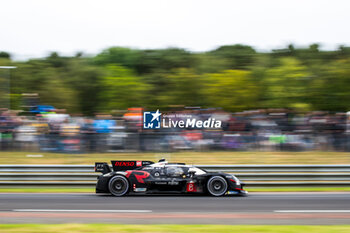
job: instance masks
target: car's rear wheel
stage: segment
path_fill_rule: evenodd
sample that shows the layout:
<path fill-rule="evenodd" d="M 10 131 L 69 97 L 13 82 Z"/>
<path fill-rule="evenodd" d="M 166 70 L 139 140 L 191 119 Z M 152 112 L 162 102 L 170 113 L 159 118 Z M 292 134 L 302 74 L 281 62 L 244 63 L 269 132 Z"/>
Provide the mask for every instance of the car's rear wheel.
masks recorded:
<path fill-rule="evenodd" d="M 119 175 L 115 175 L 117 176 L 112 177 L 109 182 L 109 185 L 108 185 L 110 193 L 115 196 L 121 196 L 126 195 L 129 191 L 129 182 L 126 177 Z"/>
<path fill-rule="evenodd" d="M 220 196 L 224 195 L 227 191 L 227 187 L 228 187 L 226 180 L 223 177 L 219 176 L 213 176 L 208 180 L 207 185 L 208 192 L 213 196 Z"/>

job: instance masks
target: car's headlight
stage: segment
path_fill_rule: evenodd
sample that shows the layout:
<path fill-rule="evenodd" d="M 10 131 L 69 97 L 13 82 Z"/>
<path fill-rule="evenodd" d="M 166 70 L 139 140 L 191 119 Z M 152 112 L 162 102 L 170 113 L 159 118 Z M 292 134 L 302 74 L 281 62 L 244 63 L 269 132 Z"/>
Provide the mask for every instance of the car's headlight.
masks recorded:
<path fill-rule="evenodd" d="M 241 185 L 240 180 L 236 177 L 233 175 L 230 175 L 226 176 L 226 178 L 231 180 L 237 184 L 237 185 Z"/>

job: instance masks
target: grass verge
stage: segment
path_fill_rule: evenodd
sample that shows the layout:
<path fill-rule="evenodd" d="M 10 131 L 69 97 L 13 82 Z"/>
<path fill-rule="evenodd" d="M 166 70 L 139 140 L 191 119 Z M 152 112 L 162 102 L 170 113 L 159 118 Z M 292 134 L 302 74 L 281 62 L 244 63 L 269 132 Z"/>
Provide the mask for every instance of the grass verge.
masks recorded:
<path fill-rule="evenodd" d="M 279 225 L 204 225 L 131 225 L 109 224 L 0 224 L 0 231 L 3 233 L 15 233 L 19 232 L 24 233 L 35 233 L 39 232 L 44 233 L 55 233 L 59 232 L 66 233 L 75 232 L 77 233 L 82 232 L 87 233 L 108 232 L 133 233 L 131 232 L 146 233 L 146 232 L 159 233 L 163 232 L 172 233 L 184 232 L 192 233 L 203 232 L 210 233 L 239 232 L 250 233 L 263 232 L 286 233 L 312 232 L 323 233 L 346 233 L 350 232 L 350 225 L 314 226 L 288 225 L 281 226 Z"/>
<path fill-rule="evenodd" d="M 161 158 L 165 158 L 172 162 L 184 162 L 188 164 L 350 164 L 350 158 L 349 153 L 343 152 L 326 152 L 322 151 L 300 152 L 263 152 L 259 151 L 239 152 L 225 152 L 221 151 L 211 152 L 188 152 L 164 153 L 129 153 L 75 154 L 52 153 L 32 152 L 0 152 L 0 164 L 93 164 L 98 161 L 104 162 L 108 162 L 111 160 L 144 160 L 157 161 Z M 32 157 L 39 155 L 42 157 Z"/>

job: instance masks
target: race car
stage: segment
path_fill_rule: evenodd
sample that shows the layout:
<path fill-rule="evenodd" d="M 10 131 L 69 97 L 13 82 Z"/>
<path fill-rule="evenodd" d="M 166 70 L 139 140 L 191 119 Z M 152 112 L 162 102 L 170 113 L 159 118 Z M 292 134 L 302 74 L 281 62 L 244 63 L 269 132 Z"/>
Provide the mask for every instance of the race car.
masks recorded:
<path fill-rule="evenodd" d="M 182 163 L 169 163 L 162 158 L 157 164 L 150 161 L 112 161 L 112 171 L 108 164 L 99 162 L 95 163 L 95 172 L 102 172 L 102 175 L 98 176 L 98 180 L 96 186 L 96 193 L 109 193 L 118 197 L 130 194 L 140 193 L 147 194 L 177 193 L 178 194 L 209 194 L 216 197 L 220 196 L 233 194 L 238 195 L 245 195 L 248 193 L 243 188 L 244 184 L 238 178 L 231 174 L 216 172 L 208 172 L 200 168 Z"/>

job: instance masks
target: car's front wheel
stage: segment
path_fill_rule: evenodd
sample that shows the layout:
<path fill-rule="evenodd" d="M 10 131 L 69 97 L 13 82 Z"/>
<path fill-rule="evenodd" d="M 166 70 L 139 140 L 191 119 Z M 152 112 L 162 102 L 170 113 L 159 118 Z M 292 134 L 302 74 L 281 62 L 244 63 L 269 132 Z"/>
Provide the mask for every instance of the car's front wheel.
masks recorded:
<path fill-rule="evenodd" d="M 108 187 L 109 187 L 109 190 L 112 195 L 120 197 L 121 196 L 126 195 L 129 191 L 129 182 L 126 177 L 120 175 L 116 175 L 110 179 Z"/>
<path fill-rule="evenodd" d="M 228 186 L 226 181 L 223 177 L 219 176 L 213 176 L 208 180 L 207 185 L 208 192 L 213 196 L 220 196 L 224 195 L 227 191 Z"/>

